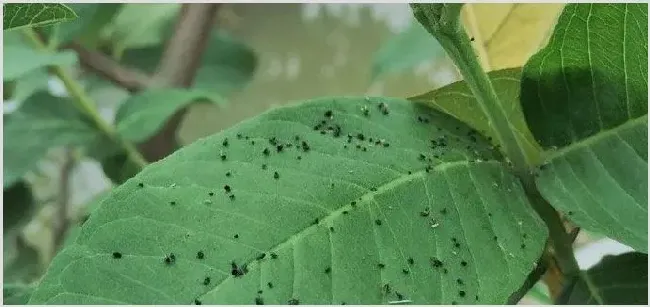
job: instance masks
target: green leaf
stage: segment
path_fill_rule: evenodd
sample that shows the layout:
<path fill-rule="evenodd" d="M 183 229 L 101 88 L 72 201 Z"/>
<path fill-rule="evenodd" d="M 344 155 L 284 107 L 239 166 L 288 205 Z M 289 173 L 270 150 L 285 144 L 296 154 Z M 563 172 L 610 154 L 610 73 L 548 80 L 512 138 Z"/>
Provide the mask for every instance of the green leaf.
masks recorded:
<path fill-rule="evenodd" d="M 558 298 L 556 303 L 560 304 L 577 305 L 594 304 L 617 305 L 648 305 L 648 255 L 636 252 L 632 252 L 614 256 L 609 255 L 604 257 L 600 263 L 584 272 L 591 279 L 593 286 L 599 293 L 599 298 L 593 296 L 587 285 L 582 278 L 577 278 L 563 290 L 563 292 Z"/>
<path fill-rule="evenodd" d="M 3 178 L 5 187 L 9 186 L 18 180 L 26 173 L 32 170 L 50 148 L 66 145 L 82 145 L 87 144 L 99 136 L 99 132 L 77 111 L 70 101 L 63 98 L 55 97 L 45 92 L 37 92 L 25 101 L 16 112 L 4 116 L 4 144 L 3 148 L 4 158 L 4 167 Z"/>
<path fill-rule="evenodd" d="M 462 30 L 460 20 L 461 9 L 463 4 L 461 3 L 414 3 L 410 5 L 413 11 L 413 14 L 422 26 L 437 39 L 440 40 Z"/>
<path fill-rule="evenodd" d="M 421 63 L 432 59 L 443 58 L 445 55 L 444 51 L 437 41 L 431 38 L 430 34 L 418 23 L 413 23 L 408 29 L 398 34 L 393 36 L 386 42 L 382 44 L 379 50 L 377 50 L 373 56 L 372 73 L 372 80 L 376 79 L 382 75 L 390 73 L 398 73 L 412 68 Z"/>
<path fill-rule="evenodd" d="M 647 150 L 648 146 L 647 121 L 648 96 L 647 91 L 647 27 L 641 25 L 647 24 L 647 4 L 570 4 L 565 7 L 548 45 L 529 60 L 524 69 L 522 80 L 522 100 L 523 110 L 532 133 L 542 146 L 549 149 L 537 181 L 540 192 L 554 207 L 568 214 L 570 219 L 581 227 L 607 235 L 640 251 L 647 252 L 647 206 L 648 184 Z"/>
<path fill-rule="evenodd" d="M 409 98 L 411 101 L 423 103 L 453 116 L 480 131 L 491 139 L 496 137 L 495 133 L 467 84 L 463 81 L 459 81 L 427 93 Z M 524 148 L 528 158 L 532 161 L 539 161 L 541 149 L 533 137 L 526 124 L 519 102 L 519 96 L 521 68 L 513 68 L 495 71 L 488 73 L 492 83 L 506 112 L 507 118 L 517 138 L 518 143 Z"/>
<path fill-rule="evenodd" d="M 17 181 L 10 186 L 3 189 L 3 230 L 6 234 L 12 230 L 19 229 L 30 221 L 35 208 L 34 198 L 29 184 L 24 181 Z"/>
<path fill-rule="evenodd" d="M 257 58 L 254 52 L 247 46 L 237 41 L 222 31 L 214 30 L 201 59 L 200 67 L 194 80 L 192 89 L 207 91 L 227 97 L 231 92 L 242 89 L 252 78 L 257 65 Z M 150 73 L 154 72 L 164 49 L 164 44 L 153 47 L 126 50 L 122 58 L 123 62 L 127 65 L 139 68 Z"/>
<path fill-rule="evenodd" d="M 26 305 L 28 302 L 31 295 L 35 288 L 35 285 L 30 285 L 14 283 L 12 284 L 3 284 L 3 304 L 10 305 Z"/>
<path fill-rule="evenodd" d="M 109 194 L 83 227 L 78 239 L 56 257 L 30 302 L 34 304 L 91 303 L 164 304 L 214 303 L 223 304 L 253 304 L 258 297 L 268 304 L 284 304 L 295 298 L 302 304 L 379 304 L 406 298 L 417 304 L 452 303 L 502 304 L 521 285 L 539 258 L 548 234 L 543 223 L 530 206 L 519 182 L 497 159 L 501 157 L 481 137 L 474 142 L 466 138 L 469 128 L 451 117 L 409 101 L 386 98 L 323 98 L 296 105 L 276 109 L 188 146 L 151 165 Z M 176 258 L 168 264 L 163 259 L 172 252 Z M 428 119 L 428 123 L 418 122 L 418 117 Z"/>
<path fill-rule="evenodd" d="M 51 65 L 61 65 L 63 66 L 75 64 L 77 61 L 77 56 L 75 52 L 71 51 L 64 51 L 55 53 L 46 51 L 38 51 L 25 46 L 13 45 L 5 45 L 3 49 L 3 81 L 9 81 L 17 79 L 29 73 L 41 68 Z"/>
<path fill-rule="evenodd" d="M 30 27 L 43 26 L 75 19 L 77 16 L 73 10 L 63 4 L 44 4 L 40 3 L 20 4 L 10 4 L 3 4 L 3 30 L 13 30 L 26 27 Z"/>
<path fill-rule="evenodd" d="M 106 31 L 109 32 L 113 42 L 120 48 L 141 48 L 158 45 L 164 43 L 165 38 L 169 37 L 167 31 L 173 23 L 180 10 L 181 5 L 177 3 L 156 4 L 146 3 L 127 3 L 120 11 Z"/>
<path fill-rule="evenodd" d="M 49 28 L 44 31 L 50 33 L 51 39 L 55 39 L 59 45 L 78 39 L 87 46 L 92 46 L 100 38 L 102 29 L 113 20 L 119 11 L 123 4 L 117 3 L 118 4 L 108 3 L 103 4 L 93 3 L 82 3 L 80 4 L 70 4 L 71 9 L 75 11 L 79 17 L 74 22 L 57 24 L 58 29 Z"/>
<path fill-rule="evenodd" d="M 144 141 L 156 133 L 175 112 L 197 101 L 212 101 L 218 103 L 223 103 L 222 98 L 200 90 L 170 89 L 155 89 L 139 93 L 130 97 L 124 102 L 120 106 L 117 112 L 115 121 L 119 134 L 127 140 L 135 142 Z"/>

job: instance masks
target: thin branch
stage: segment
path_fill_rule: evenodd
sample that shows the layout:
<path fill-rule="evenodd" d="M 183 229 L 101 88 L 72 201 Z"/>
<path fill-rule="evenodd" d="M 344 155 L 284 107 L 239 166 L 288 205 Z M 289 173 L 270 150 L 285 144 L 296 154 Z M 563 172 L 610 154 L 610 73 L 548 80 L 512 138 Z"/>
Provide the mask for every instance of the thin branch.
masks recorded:
<path fill-rule="evenodd" d="M 68 217 L 68 210 L 70 198 L 70 185 L 71 173 L 76 163 L 74 152 L 71 147 L 66 147 L 65 150 L 63 163 L 61 167 L 59 178 L 59 192 L 53 232 L 53 240 L 54 244 L 53 247 L 54 254 L 61 247 L 65 239 L 66 234 L 70 224 Z"/>
<path fill-rule="evenodd" d="M 154 87 L 179 87 L 186 88 L 191 86 L 200 64 L 200 60 L 210 35 L 220 4 L 216 3 L 196 3 L 192 4 L 183 4 L 173 33 L 168 42 L 154 77 Z M 139 149 L 149 161 L 156 161 L 165 157 L 177 149 L 176 135 L 187 109 L 181 109 L 170 118 L 159 132 L 144 143 L 139 145 Z"/>
<path fill-rule="evenodd" d="M 125 67 L 111 58 L 97 51 L 90 50 L 77 43 L 71 43 L 63 47 L 76 51 L 79 57 L 80 62 L 83 67 L 94 72 L 130 92 L 136 92 L 147 88 L 151 82 L 151 77 L 145 73 L 135 69 Z"/>

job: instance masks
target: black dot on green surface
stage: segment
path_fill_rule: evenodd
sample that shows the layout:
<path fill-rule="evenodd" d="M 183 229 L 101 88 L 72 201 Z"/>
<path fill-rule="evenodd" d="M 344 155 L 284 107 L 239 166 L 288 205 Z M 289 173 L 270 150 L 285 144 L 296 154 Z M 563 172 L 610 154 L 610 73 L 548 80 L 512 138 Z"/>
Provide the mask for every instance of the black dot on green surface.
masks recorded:
<path fill-rule="evenodd" d="M 414 259 L 412 258 L 408 258 L 407 260 L 410 265 L 413 265 L 414 263 Z"/>
<path fill-rule="evenodd" d="M 228 157 L 224 154 L 221 154 L 220 157 L 222 161 L 225 161 L 227 158 Z"/>
<path fill-rule="evenodd" d="M 203 285 L 207 285 L 206 286 L 210 284 L 211 280 L 211 278 L 209 277 L 205 277 L 205 279 L 203 281 Z"/>
<path fill-rule="evenodd" d="M 465 297 L 466 293 L 466 292 L 462 290 L 460 291 L 459 292 L 459 296 L 461 297 Z"/>
<path fill-rule="evenodd" d="M 236 233 L 233 237 L 236 239 L 240 238 L 239 237 L 238 233 L 237 235 Z"/>
<path fill-rule="evenodd" d="M 170 205 L 174 206 L 175 204 L 176 206 L 176 202 L 174 201 L 170 201 Z"/>
<path fill-rule="evenodd" d="M 378 220 L 375 220 L 375 224 L 379 226 L 380 225 L 382 225 L 382 221 L 380 219 L 376 219 Z"/>
<path fill-rule="evenodd" d="M 122 258 L 122 254 L 119 252 L 113 252 L 112 255 L 113 258 L 116 259 L 120 259 Z"/>
<path fill-rule="evenodd" d="M 280 176 L 278 172 L 274 172 L 274 177 L 273 175 L 274 179 L 279 179 Z"/>
<path fill-rule="evenodd" d="M 145 187 L 144 186 L 144 183 L 140 182 L 139 184 L 138 182 L 138 186 L 141 188 Z"/>
<path fill-rule="evenodd" d="M 385 268 L 385 264 L 381 263 L 379 263 L 377 264 L 378 268 L 382 269 Z"/>
<path fill-rule="evenodd" d="M 231 177 L 232 175 L 232 173 L 230 172 L 226 172 L 225 176 L 226 174 L 226 177 Z"/>
<path fill-rule="evenodd" d="M 467 266 L 469 264 L 465 261 L 461 261 L 461 265 L 463 266 Z"/>
<path fill-rule="evenodd" d="M 268 282 L 267 284 L 268 288 L 272 289 L 273 287 L 273 283 L 272 282 Z"/>
<path fill-rule="evenodd" d="M 256 297 L 255 300 L 255 304 L 258 305 L 264 305 L 264 302 L 262 298 L 260 297 Z"/>
<path fill-rule="evenodd" d="M 201 305 L 202 303 L 200 300 L 196 299 L 194 301 L 195 306 L 196 305 Z"/>
<path fill-rule="evenodd" d="M 278 257 L 279 256 L 275 253 L 270 253 L 271 258 L 273 259 L 277 259 Z"/>
<path fill-rule="evenodd" d="M 402 270 L 403 274 L 409 274 L 409 270 L 408 269 L 404 269 Z"/>
<path fill-rule="evenodd" d="M 325 270 L 326 275 L 327 274 L 331 273 L 331 267 L 327 267 Z"/>
<path fill-rule="evenodd" d="M 459 285 L 463 285 L 464 284 L 463 280 L 459 278 L 459 279 L 456 280 Z"/>
<path fill-rule="evenodd" d="M 204 259 L 205 255 L 203 251 L 198 251 L 196 257 L 198 259 Z"/>

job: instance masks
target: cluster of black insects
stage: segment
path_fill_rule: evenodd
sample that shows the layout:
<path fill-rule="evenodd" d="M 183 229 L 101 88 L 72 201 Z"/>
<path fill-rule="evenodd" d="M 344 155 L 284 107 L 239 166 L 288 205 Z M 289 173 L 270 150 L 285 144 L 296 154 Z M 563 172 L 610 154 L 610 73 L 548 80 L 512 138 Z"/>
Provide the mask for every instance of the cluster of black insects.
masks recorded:
<path fill-rule="evenodd" d="M 268 138 L 268 145 L 261 150 L 261 155 L 267 157 L 274 153 L 279 154 L 286 153 L 293 148 L 298 152 L 296 159 L 301 160 L 303 155 L 311 151 L 311 145 L 306 140 L 297 135 L 290 141 L 283 141 L 275 137 Z M 431 172 L 434 164 L 442 158 L 450 141 L 449 136 L 444 135 L 430 140 L 430 148 L 436 152 L 430 156 L 424 153 L 418 154 L 417 159 L 426 163 L 425 172 Z M 314 125 L 313 130 L 322 135 L 329 135 L 335 138 L 341 138 L 344 132 L 342 127 L 334 122 L 334 112 L 328 109 L 324 114 L 324 119 Z M 361 132 L 347 133 L 347 142 L 344 142 L 344 148 L 348 148 L 348 144 L 357 141 L 356 148 L 364 152 L 367 151 L 367 146 L 360 142 L 365 142 L 380 147 L 389 147 L 390 143 L 384 139 L 370 137 Z M 236 278 L 246 275 L 248 271 L 247 264 L 238 264 L 233 260 L 230 264 L 231 275 Z M 434 257 L 429 259 L 430 266 L 434 269 L 439 270 L 444 274 L 448 274 L 449 270 L 442 260 Z M 403 300 L 405 295 L 392 288 L 390 284 L 383 284 L 381 291 L 387 295 L 392 292 L 398 300 Z M 468 296 L 462 279 L 458 278 L 455 283 L 459 286 L 458 295 L 462 299 Z M 166 254 L 162 261 L 165 265 L 174 265 L 177 256 L 173 253 Z M 231 201 L 235 201 L 234 189 L 226 183 L 223 187 L 225 193 Z M 256 141 L 240 133 L 236 135 L 236 140 L 247 142 L 251 145 L 256 145 Z M 386 103 L 379 103 L 377 107 L 380 113 L 385 116 L 391 114 Z M 416 263 L 412 257 L 407 259 L 408 267 L 402 269 L 403 274 L 410 274 L 410 268 Z M 478 131 L 470 130 L 467 135 L 473 143 L 477 143 Z M 256 304 L 265 304 L 261 295 L 263 291 L 259 290 L 254 302 Z M 427 124 L 431 121 L 425 116 L 418 116 L 417 121 L 423 124 Z M 462 245 L 456 238 L 452 238 L 453 248 L 460 249 Z M 364 106 L 361 110 L 365 118 L 370 116 L 370 108 Z M 230 146 L 230 140 L 226 137 L 221 144 L 225 150 Z M 203 260 L 206 256 L 203 251 L 197 251 L 196 259 Z M 422 217 L 430 217 L 429 208 L 418 213 Z M 210 277 L 205 277 L 201 283 L 205 286 L 210 285 L 211 281 Z M 219 156 L 222 161 L 228 161 L 228 155 L 222 151 Z M 299 304 L 299 299 L 292 298 L 286 303 L 291 304 Z M 255 257 L 259 261 L 265 259 L 267 254 L 263 253 Z M 276 180 L 280 179 L 280 172 L 274 171 L 272 176 Z M 461 267 L 468 267 L 468 262 L 462 259 L 459 263 Z M 122 254 L 114 251 L 113 258 L 118 259 L 122 258 Z M 383 270 L 387 265 L 378 262 L 377 267 Z M 277 253 L 270 253 L 269 258 L 278 259 Z M 439 213 L 443 216 L 447 214 L 447 209 L 443 208 Z M 323 271 L 327 274 L 331 274 L 332 268 L 328 267 Z M 382 226 L 382 221 L 378 219 L 374 221 L 377 226 Z M 270 167 L 266 164 L 262 164 L 261 169 L 266 170 Z M 273 289 L 273 283 L 268 281 L 267 285 L 269 289 Z M 229 178 L 234 175 L 229 171 L 224 175 Z M 201 304 L 200 299 L 195 299 L 193 304 Z M 144 183 L 137 183 L 140 188 L 144 187 Z M 353 201 L 350 206 L 355 207 L 357 202 Z M 471 150 L 473 146 L 467 145 L 467 149 Z M 460 141 L 460 137 L 455 137 L 455 141 Z M 209 196 L 214 196 L 214 192 L 209 192 Z M 334 227 L 329 227 L 329 231 L 334 231 Z M 232 237 L 236 239 L 240 236 L 236 234 Z M 175 201 L 171 201 L 170 205 L 175 205 Z M 312 224 L 318 224 L 318 218 Z M 432 223 L 436 223 L 436 219 L 432 219 Z M 450 304 L 458 304 L 455 300 Z M 377 191 L 375 187 L 370 191 Z M 478 301 L 478 294 L 474 299 Z M 347 214 L 347 210 L 342 213 Z M 522 243 L 522 248 L 526 247 Z M 457 130 L 461 128 L 457 126 Z"/>

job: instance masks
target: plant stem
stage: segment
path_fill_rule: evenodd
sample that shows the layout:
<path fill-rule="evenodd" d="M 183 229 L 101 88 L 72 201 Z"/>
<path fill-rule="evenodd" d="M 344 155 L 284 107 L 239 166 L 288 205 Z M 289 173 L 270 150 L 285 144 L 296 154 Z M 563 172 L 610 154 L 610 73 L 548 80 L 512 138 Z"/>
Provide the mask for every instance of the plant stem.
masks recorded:
<path fill-rule="evenodd" d="M 51 67 L 52 73 L 58 77 L 63 83 L 68 93 L 72 98 L 77 108 L 88 116 L 100 131 L 107 136 L 117 144 L 122 147 L 130 160 L 131 160 L 141 168 L 144 168 L 148 163 L 139 152 L 134 145 L 120 137 L 115 129 L 105 121 L 101 117 L 93 105 L 92 100 L 85 92 L 81 86 L 60 66 L 56 65 Z M 30 28 L 24 31 L 25 35 L 34 45 L 40 49 L 45 50 L 47 47 L 34 31 Z"/>

